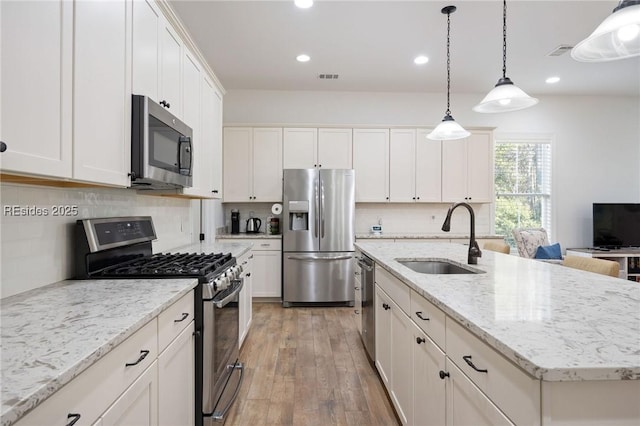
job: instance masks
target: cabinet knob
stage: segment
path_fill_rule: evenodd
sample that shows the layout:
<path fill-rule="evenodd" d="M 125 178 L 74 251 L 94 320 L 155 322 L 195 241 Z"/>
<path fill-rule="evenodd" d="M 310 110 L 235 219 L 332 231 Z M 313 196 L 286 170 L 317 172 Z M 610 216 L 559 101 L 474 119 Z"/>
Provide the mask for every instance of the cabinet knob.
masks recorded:
<path fill-rule="evenodd" d="M 416 197 L 417 200 L 420 200 L 420 197 Z"/>
<path fill-rule="evenodd" d="M 0 141 L 0 152 L 5 152 L 7 148 L 7 147 L 6 143 Z"/>
<path fill-rule="evenodd" d="M 79 420 L 81 417 L 81 415 L 77 413 L 69 413 L 67 417 L 67 419 L 70 421 L 65 425 L 68 426 L 72 426 L 76 424 Z"/>
<path fill-rule="evenodd" d="M 439 373 L 439 377 L 444 380 L 446 377 L 450 377 L 450 374 L 451 373 L 440 370 Z"/>
<path fill-rule="evenodd" d="M 361 289 L 358 287 L 354 287 L 354 291 L 355 290 L 357 291 Z"/>
<path fill-rule="evenodd" d="M 389 200 L 389 197 L 386 197 L 386 200 Z"/>
<path fill-rule="evenodd" d="M 251 276 L 251 273 L 245 273 L 247 274 L 244 276 L 249 277 Z"/>
<path fill-rule="evenodd" d="M 390 308 L 390 306 L 388 304 L 384 303 L 383 302 L 382 306 L 385 310 L 389 310 Z"/>
<path fill-rule="evenodd" d="M 164 106 L 166 108 L 170 108 L 170 104 L 164 100 L 163 100 L 158 103 L 162 106 Z"/>
<path fill-rule="evenodd" d="M 212 190 L 212 193 L 216 194 L 220 191 L 217 190 Z"/>
<path fill-rule="evenodd" d="M 412 197 L 413 200 L 416 200 L 416 197 Z"/>
<path fill-rule="evenodd" d="M 416 343 L 419 344 L 424 343 L 426 342 L 425 338 L 419 337 L 416 338 Z"/>
<path fill-rule="evenodd" d="M 354 309 L 354 313 L 358 315 L 359 313 L 360 315 L 360 311 L 356 309 L 355 311 Z"/>

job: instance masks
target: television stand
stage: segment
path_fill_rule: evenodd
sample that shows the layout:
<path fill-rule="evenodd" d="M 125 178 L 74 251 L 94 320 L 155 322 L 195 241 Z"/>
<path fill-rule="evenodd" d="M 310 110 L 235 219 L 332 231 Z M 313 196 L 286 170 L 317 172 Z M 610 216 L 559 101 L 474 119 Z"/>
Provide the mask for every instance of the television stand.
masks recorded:
<path fill-rule="evenodd" d="M 566 255 L 571 255 L 575 256 L 599 258 L 618 262 L 620 265 L 619 277 L 621 278 L 640 283 L 640 247 L 614 248 L 602 248 L 594 247 L 592 248 L 570 248 L 566 250 Z"/>

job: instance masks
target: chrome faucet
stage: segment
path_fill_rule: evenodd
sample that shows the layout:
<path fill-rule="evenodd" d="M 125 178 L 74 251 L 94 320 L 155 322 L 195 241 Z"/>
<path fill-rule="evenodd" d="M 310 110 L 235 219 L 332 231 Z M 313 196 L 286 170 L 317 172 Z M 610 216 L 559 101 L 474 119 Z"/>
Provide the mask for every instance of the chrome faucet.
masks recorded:
<path fill-rule="evenodd" d="M 442 226 L 442 231 L 449 232 L 450 228 L 451 217 L 453 212 L 456 208 L 460 206 L 464 206 L 468 210 L 470 214 L 470 236 L 468 256 L 468 264 L 477 264 L 477 258 L 482 256 L 482 253 L 475 239 L 475 219 L 474 212 L 471 206 L 463 201 L 459 203 L 455 203 L 451 205 L 448 211 L 444 222 Z"/>

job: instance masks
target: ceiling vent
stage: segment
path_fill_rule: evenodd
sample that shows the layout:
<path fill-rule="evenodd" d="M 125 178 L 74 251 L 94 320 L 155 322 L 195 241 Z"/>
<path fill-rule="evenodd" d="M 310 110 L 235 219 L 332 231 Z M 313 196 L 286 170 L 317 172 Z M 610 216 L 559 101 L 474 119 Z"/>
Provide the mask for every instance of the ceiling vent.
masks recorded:
<path fill-rule="evenodd" d="M 573 47 L 574 46 L 566 45 L 560 45 L 557 47 L 549 53 L 548 52 L 547 56 L 560 56 L 570 51 Z"/>
<path fill-rule="evenodd" d="M 338 74 L 322 73 L 324 74 L 319 74 L 318 77 L 319 79 L 332 80 L 336 80 L 340 77 L 339 76 Z"/>

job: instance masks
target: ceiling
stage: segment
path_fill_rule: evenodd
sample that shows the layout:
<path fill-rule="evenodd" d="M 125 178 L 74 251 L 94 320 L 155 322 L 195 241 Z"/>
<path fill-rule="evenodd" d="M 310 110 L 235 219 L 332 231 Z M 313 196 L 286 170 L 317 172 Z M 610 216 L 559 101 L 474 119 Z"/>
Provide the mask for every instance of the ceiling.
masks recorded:
<path fill-rule="evenodd" d="M 317 0 L 309 10 L 294 7 L 293 0 L 267 1 L 245 1 L 169 0 L 171 4 L 226 90 L 242 89 L 407 92 L 443 92 L 446 88 L 446 16 L 439 11 L 451 3 L 458 7 L 451 16 L 451 93 L 487 93 L 502 75 L 502 2 L 497 0 L 417 1 L 343 1 Z M 507 3 L 507 75 L 517 85 L 531 95 L 640 95 L 640 57 L 603 63 L 583 63 L 573 60 L 568 52 L 561 56 L 547 56 L 559 45 L 573 45 L 589 35 L 616 5 L 618 1 L 534 1 L 512 0 Z M 429 56 L 429 63 L 419 66 L 412 60 L 419 54 Z M 294 58 L 303 52 L 311 57 L 310 62 L 300 63 Z M 321 73 L 338 74 L 338 80 L 319 79 Z M 560 82 L 551 85 L 544 82 L 550 76 L 560 76 Z"/>

